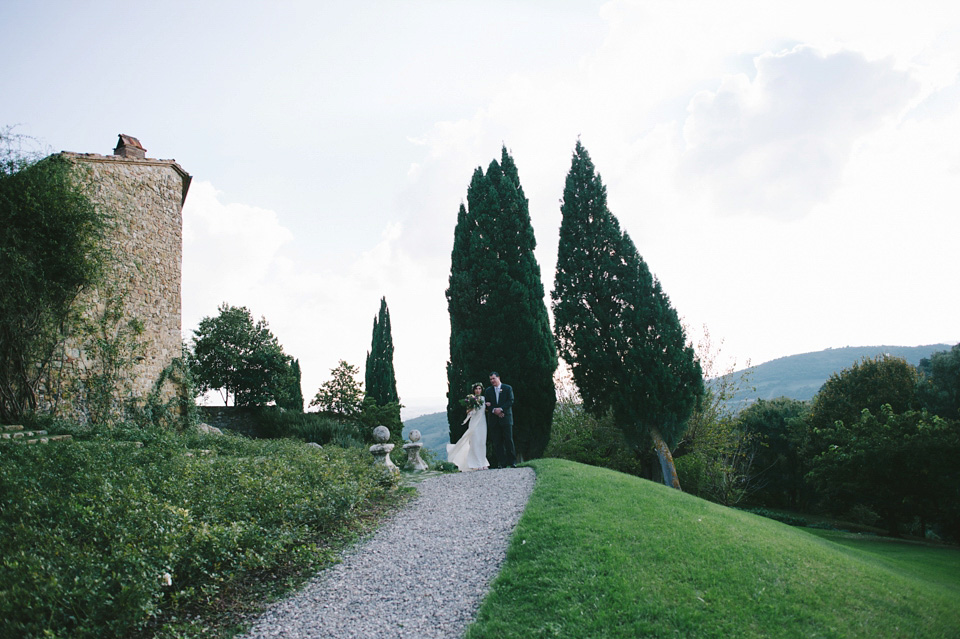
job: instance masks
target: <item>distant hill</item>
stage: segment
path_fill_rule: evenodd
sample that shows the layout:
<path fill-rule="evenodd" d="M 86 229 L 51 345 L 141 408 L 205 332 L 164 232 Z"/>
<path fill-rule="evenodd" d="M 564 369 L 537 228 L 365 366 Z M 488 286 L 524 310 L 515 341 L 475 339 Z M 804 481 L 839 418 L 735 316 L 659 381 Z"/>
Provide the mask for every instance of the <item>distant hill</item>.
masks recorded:
<path fill-rule="evenodd" d="M 769 400 L 779 397 L 787 397 L 804 401 L 812 398 L 832 374 L 848 368 L 861 359 L 886 354 L 903 358 L 913 366 L 917 366 L 921 359 L 930 357 L 934 352 L 949 350 L 952 346 L 945 343 L 914 347 L 886 346 L 845 347 L 783 357 L 746 369 L 750 373 L 746 386 L 732 398 L 730 405 L 740 407 L 759 399 Z M 735 379 L 744 371 L 739 371 L 732 374 Z"/>
<path fill-rule="evenodd" d="M 408 439 L 410 431 L 418 429 L 421 433 L 421 440 L 427 448 L 434 452 L 442 460 L 446 460 L 446 445 L 449 441 L 449 429 L 446 412 L 438 412 L 417 417 L 404 422 L 402 433 L 404 440 Z"/>

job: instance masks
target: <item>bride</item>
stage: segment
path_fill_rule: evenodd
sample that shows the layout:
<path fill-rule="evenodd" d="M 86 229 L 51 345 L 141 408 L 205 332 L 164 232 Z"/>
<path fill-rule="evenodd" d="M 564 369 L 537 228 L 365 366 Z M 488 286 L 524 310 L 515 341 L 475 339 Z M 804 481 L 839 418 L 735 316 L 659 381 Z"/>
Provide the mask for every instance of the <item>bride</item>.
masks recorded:
<path fill-rule="evenodd" d="M 489 468 L 489 463 L 486 457 L 486 436 L 487 432 L 485 412 L 486 407 L 484 401 L 482 384 L 477 383 L 472 386 L 472 394 L 464 400 L 468 413 L 463 423 L 469 422 L 468 428 L 456 444 L 447 444 L 447 451 L 448 461 L 455 464 L 461 471 L 474 470 L 485 470 Z"/>

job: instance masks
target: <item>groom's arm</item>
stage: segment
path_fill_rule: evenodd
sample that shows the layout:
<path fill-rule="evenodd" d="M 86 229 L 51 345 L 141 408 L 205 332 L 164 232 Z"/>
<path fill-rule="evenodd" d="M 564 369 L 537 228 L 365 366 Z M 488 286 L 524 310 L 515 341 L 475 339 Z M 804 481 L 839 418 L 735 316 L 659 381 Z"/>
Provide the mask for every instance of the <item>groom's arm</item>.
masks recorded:
<path fill-rule="evenodd" d="M 514 402 L 514 394 L 511 386 L 503 385 L 501 392 L 501 399 L 499 406 L 505 413 L 511 409 Z"/>

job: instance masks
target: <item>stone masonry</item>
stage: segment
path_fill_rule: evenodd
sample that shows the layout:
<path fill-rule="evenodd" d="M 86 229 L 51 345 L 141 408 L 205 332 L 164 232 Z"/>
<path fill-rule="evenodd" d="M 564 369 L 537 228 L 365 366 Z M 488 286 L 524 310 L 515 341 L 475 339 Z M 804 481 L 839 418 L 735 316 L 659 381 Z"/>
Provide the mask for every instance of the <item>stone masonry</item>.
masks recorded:
<path fill-rule="evenodd" d="M 145 151 L 136 138 L 121 134 L 114 155 L 60 152 L 75 164 L 79 183 L 90 189 L 88 195 L 112 217 L 109 241 L 116 262 L 110 268 L 106 285 L 89 293 L 82 301 L 92 313 L 103 312 L 105 299 L 118 292 L 124 296 L 124 314 L 127 319 L 136 318 L 143 323 L 144 331 L 140 338 L 141 351 L 129 374 L 134 397 L 146 397 L 161 373 L 173 359 L 181 356 L 181 307 L 182 209 L 192 178 L 173 160 L 159 160 L 145 157 Z M 80 375 L 86 362 L 82 344 L 68 342 L 61 372 L 61 381 Z M 48 403 L 58 403 L 62 412 L 76 412 L 68 398 L 47 397 Z M 61 383 L 55 386 L 63 389 L 68 386 Z M 166 396 L 174 392 L 167 388 Z"/>

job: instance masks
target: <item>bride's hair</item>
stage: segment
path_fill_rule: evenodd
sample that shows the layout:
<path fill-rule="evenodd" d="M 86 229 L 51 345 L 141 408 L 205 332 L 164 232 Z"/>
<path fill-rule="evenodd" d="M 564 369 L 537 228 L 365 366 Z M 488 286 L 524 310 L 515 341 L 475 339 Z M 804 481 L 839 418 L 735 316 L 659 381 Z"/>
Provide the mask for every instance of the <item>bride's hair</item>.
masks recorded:
<path fill-rule="evenodd" d="M 471 393 L 477 388 L 480 388 L 482 393 L 484 388 L 482 384 L 480 383 L 476 383 L 472 385 L 470 389 Z"/>

